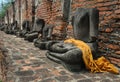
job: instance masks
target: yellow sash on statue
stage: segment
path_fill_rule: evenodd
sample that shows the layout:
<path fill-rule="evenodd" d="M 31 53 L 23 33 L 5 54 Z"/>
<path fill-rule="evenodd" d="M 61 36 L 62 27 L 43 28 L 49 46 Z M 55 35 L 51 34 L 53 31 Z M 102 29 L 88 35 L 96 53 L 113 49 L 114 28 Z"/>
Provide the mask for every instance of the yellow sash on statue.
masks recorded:
<path fill-rule="evenodd" d="M 115 68 L 113 64 L 112 64 L 104 57 L 103 56 L 99 58 L 96 60 L 93 59 L 92 53 L 90 48 L 85 42 L 78 40 L 72 39 L 68 39 L 63 42 L 68 43 L 69 43 L 73 44 L 79 48 L 81 51 L 82 49 L 83 56 L 82 56 L 86 67 L 87 69 L 94 73 L 99 72 L 109 72 L 117 74 L 119 74 L 119 72 L 117 68 Z"/>

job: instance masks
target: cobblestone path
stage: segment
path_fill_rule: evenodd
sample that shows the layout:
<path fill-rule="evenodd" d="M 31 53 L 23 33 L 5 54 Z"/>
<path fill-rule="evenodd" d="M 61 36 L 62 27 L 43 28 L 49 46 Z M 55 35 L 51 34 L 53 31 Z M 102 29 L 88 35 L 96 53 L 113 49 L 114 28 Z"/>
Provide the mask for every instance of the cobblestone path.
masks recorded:
<path fill-rule="evenodd" d="M 97 73 L 95 74 L 87 72 L 82 72 L 78 74 L 72 73 L 68 71 L 61 65 L 55 63 L 46 58 L 45 53 L 46 51 L 41 50 L 35 47 L 34 47 L 33 43 L 31 43 L 26 41 L 22 38 L 17 37 L 13 35 L 4 34 L 6 33 L 0 31 L 0 39 L 3 39 L 5 47 L 9 50 L 8 55 L 10 58 L 10 62 L 9 60 L 10 65 L 9 66 L 8 77 L 8 82 L 120 82 L 120 75 L 117 75 L 109 73 Z"/>

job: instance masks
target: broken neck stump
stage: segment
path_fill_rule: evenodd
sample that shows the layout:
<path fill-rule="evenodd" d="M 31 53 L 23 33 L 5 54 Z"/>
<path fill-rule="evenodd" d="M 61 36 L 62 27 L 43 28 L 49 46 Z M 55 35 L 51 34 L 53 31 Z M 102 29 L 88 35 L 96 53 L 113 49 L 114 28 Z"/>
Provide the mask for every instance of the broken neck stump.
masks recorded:
<path fill-rule="evenodd" d="M 72 18 L 72 22 L 74 34 L 74 38 L 80 40 L 81 40 L 87 43 L 95 42 L 97 38 L 98 34 L 98 30 L 99 18 L 99 11 L 97 9 L 93 8 L 77 8 Z"/>

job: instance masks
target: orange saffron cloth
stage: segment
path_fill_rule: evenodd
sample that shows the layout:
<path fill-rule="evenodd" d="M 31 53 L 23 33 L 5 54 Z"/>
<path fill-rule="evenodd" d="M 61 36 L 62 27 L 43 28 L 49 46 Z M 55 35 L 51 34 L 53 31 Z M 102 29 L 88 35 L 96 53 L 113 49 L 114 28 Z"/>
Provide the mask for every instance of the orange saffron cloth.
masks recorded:
<path fill-rule="evenodd" d="M 81 51 L 82 49 L 83 57 L 82 55 L 83 59 L 83 60 L 87 69 L 91 71 L 92 73 L 101 72 L 110 72 L 115 74 L 119 74 L 119 72 L 117 68 L 113 66 L 115 65 L 112 64 L 104 57 L 103 56 L 99 58 L 96 60 L 93 59 L 92 53 L 90 48 L 85 42 L 78 40 L 76 40 L 72 38 L 70 39 L 68 39 L 63 42 L 65 43 L 69 43 L 73 44 L 79 48 Z"/>

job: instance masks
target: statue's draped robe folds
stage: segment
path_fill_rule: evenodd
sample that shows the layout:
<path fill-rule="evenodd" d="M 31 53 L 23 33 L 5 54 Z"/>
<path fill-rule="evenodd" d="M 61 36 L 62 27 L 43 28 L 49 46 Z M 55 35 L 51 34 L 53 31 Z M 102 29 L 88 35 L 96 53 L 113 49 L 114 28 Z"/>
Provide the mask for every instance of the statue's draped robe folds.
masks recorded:
<path fill-rule="evenodd" d="M 78 40 L 72 39 L 68 39 L 63 42 L 68 43 L 69 43 L 73 44 L 79 48 L 81 51 L 82 49 L 83 57 L 82 55 L 83 59 L 83 60 L 87 69 L 94 73 L 99 72 L 111 72 L 112 73 L 119 74 L 119 73 L 118 69 L 113 66 L 115 65 L 113 65 L 104 57 L 103 56 L 99 58 L 96 60 L 93 59 L 92 53 L 90 48 L 85 42 Z"/>

